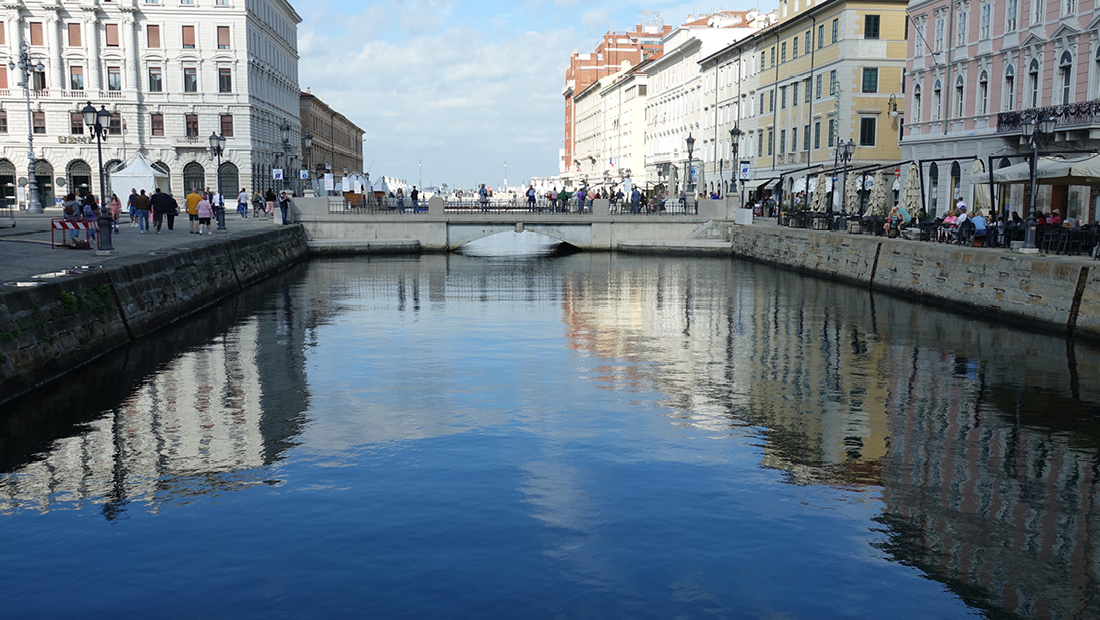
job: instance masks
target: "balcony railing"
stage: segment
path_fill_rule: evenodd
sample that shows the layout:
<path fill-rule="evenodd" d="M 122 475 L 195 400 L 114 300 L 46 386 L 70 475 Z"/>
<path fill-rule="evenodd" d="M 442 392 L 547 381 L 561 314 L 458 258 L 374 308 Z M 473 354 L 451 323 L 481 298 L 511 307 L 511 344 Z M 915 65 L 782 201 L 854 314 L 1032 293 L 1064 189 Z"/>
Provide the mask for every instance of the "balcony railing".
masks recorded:
<path fill-rule="evenodd" d="M 1057 128 L 1070 128 L 1079 126 L 1100 125 L 1100 99 L 1064 105 L 1028 109 L 1023 111 L 998 113 L 997 133 L 1018 132 L 1022 127 L 1024 121 L 1040 118 L 1048 114 L 1055 118 Z"/>

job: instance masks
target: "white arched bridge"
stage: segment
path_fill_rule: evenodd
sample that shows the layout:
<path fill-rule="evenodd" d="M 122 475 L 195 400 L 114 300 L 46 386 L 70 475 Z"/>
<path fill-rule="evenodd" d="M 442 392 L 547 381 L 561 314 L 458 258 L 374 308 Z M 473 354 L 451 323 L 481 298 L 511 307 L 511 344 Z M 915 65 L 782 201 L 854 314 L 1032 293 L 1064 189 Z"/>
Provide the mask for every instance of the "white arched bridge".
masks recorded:
<path fill-rule="evenodd" d="M 513 207 L 496 205 L 488 209 L 449 206 L 438 196 L 414 211 L 410 201 L 402 212 L 388 205 L 380 209 L 357 209 L 348 205 L 342 197 L 295 198 L 295 219 L 303 225 L 316 247 L 369 251 L 453 251 L 468 243 L 500 233 L 530 231 L 556 239 L 582 250 L 618 250 L 620 245 L 639 242 L 692 239 L 718 222 L 732 221 L 730 208 L 725 200 L 702 200 L 694 213 L 683 213 L 684 209 L 641 213 L 613 213 L 607 200 L 594 200 L 590 211 L 582 212 L 533 211 L 522 205 Z"/>

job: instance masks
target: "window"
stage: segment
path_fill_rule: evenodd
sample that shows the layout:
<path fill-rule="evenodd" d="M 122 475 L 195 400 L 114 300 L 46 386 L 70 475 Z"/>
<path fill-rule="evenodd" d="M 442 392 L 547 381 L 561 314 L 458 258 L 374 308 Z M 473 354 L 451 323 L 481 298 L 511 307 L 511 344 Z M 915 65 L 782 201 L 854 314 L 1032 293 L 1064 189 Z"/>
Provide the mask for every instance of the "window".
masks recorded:
<path fill-rule="evenodd" d="M 147 25 L 147 47 L 151 49 L 156 49 L 161 47 L 161 42 L 160 29 L 159 25 Z"/>
<path fill-rule="evenodd" d="M 164 136 L 164 119 L 163 114 L 157 113 L 153 113 L 150 118 L 151 134 L 153 136 Z"/>
<path fill-rule="evenodd" d="M 195 30 L 194 26 L 182 26 L 182 47 L 185 49 L 195 49 Z"/>
<path fill-rule="evenodd" d="M 776 63 L 776 50 L 774 46 L 770 49 L 770 67 L 774 67 Z"/>
<path fill-rule="evenodd" d="M 32 113 L 32 125 L 34 134 L 46 134 L 46 121 L 44 112 L 39 111 Z"/>
<path fill-rule="evenodd" d="M 786 130 L 780 130 L 779 154 L 783 156 L 786 152 Z"/>
<path fill-rule="evenodd" d="M 46 75 L 44 71 L 34 71 L 32 74 L 32 83 L 35 91 L 46 91 Z"/>
<path fill-rule="evenodd" d="M 117 66 L 109 66 L 107 69 L 107 83 L 109 91 L 122 91 L 121 76 L 121 69 Z"/>
<path fill-rule="evenodd" d="M 791 152 L 797 152 L 798 148 L 798 127 L 793 127 L 791 131 L 792 133 L 791 148 Z"/>
<path fill-rule="evenodd" d="M 1017 14 L 1018 0 L 1007 0 L 1006 5 L 1006 22 L 1005 29 L 1006 33 L 1015 31 L 1017 28 Z"/>
<path fill-rule="evenodd" d="M 822 99 L 822 93 L 823 75 L 819 73 L 816 77 L 815 92 L 815 99 Z"/>
<path fill-rule="evenodd" d="M 761 92 L 760 97 L 760 102 L 759 107 L 760 113 L 762 116 L 765 112 L 765 94 Z"/>
<path fill-rule="evenodd" d="M 877 93 L 878 81 L 878 68 L 863 68 L 862 73 L 862 93 Z"/>
<path fill-rule="evenodd" d="M 827 146 L 830 148 L 834 147 L 835 143 L 835 119 L 830 118 L 828 122 L 828 127 Z"/>
<path fill-rule="evenodd" d="M 0 21 L 0 45 L 5 45 L 6 43 L 5 28 L 6 24 L 2 21 Z"/>
<path fill-rule="evenodd" d="M 832 34 L 831 43 L 837 43 L 838 39 L 839 19 L 832 19 Z"/>
<path fill-rule="evenodd" d="M 227 68 L 219 68 L 219 93 L 232 93 L 232 82 L 231 69 Z"/>
<path fill-rule="evenodd" d="M 1014 70 L 1014 66 L 1010 65 L 1006 68 L 1005 79 L 1005 96 L 1006 98 L 1004 106 L 1006 110 L 1011 111 L 1015 109 L 1015 93 Z"/>
<path fill-rule="evenodd" d="M 821 143 L 821 121 L 815 121 L 814 126 L 814 150 L 820 149 Z"/>
<path fill-rule="evenodd" d="M 880 33 L 880 15 L 865 15 L 864 35 L 865 39 L 879 39 Z"/>
<path fill-rule="evenodd" d="M 1031 23 L 1034 25 L 1042 24 L 1045 13 L 1045 4 L 1044 0 L 1034 0 L 1034 11 Z"/>
<path fill-rule="evenodd" d="M 859 145 L 873 147 L 875 144 L 876 118 L 860 118 L 860 136 Z"/>
<path fill-rule="evenodd" d="M 775 90 L 773 89 L 768 93 L 769 97 L 769 112 L 774 112 L 775 108 Z"/>
<path fill-rule="evenodd" d="M 1071 85 L 1072 77 L 1072 55 L 1067 51 L 1062 54 L 1059 63 L 1059 71 L 1061 75 L 1061 104 L 1066 105 L 1072 102 L 1072 89 Z"/>
<path fill-rule="evenodd" d="M 216 5 L 221 6 L 228 6 L 229 4 L 229 0 L 216 0 Z"/>
<path fill-rule="evenodd" d="M 956 97 L 955 102 L 955 118 L 961 118 L 964 114 L 964 91 L 965 81 L 962 75 L 956 77 L 955 92 Z"/>
<path fill-rule="evenodd" d="M 230 30 L 228 26 L 217 26 L 217 41 L 218 49 L 230 49 Z"/>
<path fill-rule="evenodd" d="M 936 28 L 934 46 L 934 51 L 938 52 L 942 51 L 944 47 L 945 27 L 945 22 L 942 16 L 938 16 L 936 22 Z"/>
<path fill-rule="evenodd" d="M 197 138 L 199 134 L 198 121 L 198 116 L 193 114 L 187 114 L 185 118 L 186 136 L 192 138 Z"/>
<path fill-rule="evenodd" d="M 772 156 L 774 151 L 774 129 L 768 129 L 767 154 L 768 156 Z"/>
<path fill-rule="evenodd" d="M 988 77 L 988 73 L 983 70 L 979 77 L 978 99 L 977 106 L 980 114 L 988 114 L 988 96 L 989 90 Z"/>
<path fill-rule="evenodd" d="M 804 102 L 807 104 L 811 102 L 811 81 L 808 77 L 804 81 L 803 91 L 804 89 Z"/>
<path fill-rule="evenodd" d="M 1062 16 L 1074 16 L 1076 13 L 1076 0 L 1064 0 L 1063 4 L 1063 9 Z"/>
<path fill-rule="evenodd" d="M 818 49 L 822 49 L 824 45 L 825 35 L 825 28 L 824 24 L 818 26 Z"/>
<path fill-rule="evenodd" d="M 233 137 L 233 116 L 230 114 L 222 114 L 220 118 L 220 127 L 222 136 L 227 137 Z"/>
<path fill-rule="evenodd" d="M 787 58 L 787 42 L 781 43 L 780 62 L 786 62 Z"/>
<path fill-rule="evenodd" d="M 830 85 L 829 92 L 830 96 L 835 96 L 837 93 L 837 85 L 836 70 L 831 70 L 829 75 L 830 79 Z"/>
<path fill-rule="evenodd" d="M 797 106 L 799 101 L 799 83 L 797 82 L 791 86 L 792 90 L 792 106 Z"/>
<path fill-rule="evenodd" d="M 780 109 L 786 109 L 787 105 L 787 88 L 788 87 L 784 86 L 780 88 Z"/>
<path fill-rule="evenodd" d="M 105 38 L 107 47 L 114 47 L 116 48 L 120 46 L 119 41 L 119 33 L 117 24 L 105 24 Z"/>
<path fill-rule="evenodd" d="M 915 122 L 920 122 L 922 119 L 922 109 L 921 88 L 919 84 L 914 87 L 913 96 L 913 117 Z"/>
<path fill-rule="evenodd" d="M 762 51 L 761 52 L 760 65 L 760 69 L 763 70 L 766 65 L 766 52 Z"/>
<path fill-rule="evenodd" d="M 111 114 L 108 129 L 108 135 L 121 135 L 122 131 L 122 126 L 121 113 L 115 112 Z"/>
<path fill-rule="evenodd" d="M 184 68 L 184 92 L 191 93 L 197 93 L 198 91 L 197 69 L 193 67 Z"/>
<path fill-rule="evenodd" d="M 798 41 L 799 41 L 798 37 L 794 37 L 792 47 L 792 59 L 797 59 L 799 50 Z"/>
<path fill-rule="evenodd" d="M 764 142 L 763 135 L 763 130 L 759 130 L 757 133 L 757 157 L 763 157 Z"/>
<path fill-rule="evenodd" d="M 67 25 L 69 44 L 70 47 L 82 47 L 81 34 L 81 25 L 78 23 L 71 23 Z"/>
<path fill-rule="evenodd" d="M 84 135 L 84 129 L 83 116 L 81 112 L 70 112 L 70 129 L 71 135 Z"/>
<path fill-rule="evenodd" d="M 0 89 L 8 89 L 8 77 L 7 72 L 8 68 L 6 66 L 0 65 Z"/>
<path fill-rule="evenodd" d="M 807 30 L 804 35 L 805 47 L 805 54 L 808 55 L 811 53 L 811 36 L 812 30 Z"/>
<path fill-rule="evenodd" d="M 0 134 L 8 134 L 8 129 L 7 116 L 6 111 L 0 111 Z"/>
<path fill-rule="evenodd" d="M 158 67 L 150 67 L 148 72 L 149 76 L 149 92 L 163 92 L 163 80 L 162 69 Z"/>
<path fill-rule="evenodd" d="M 1031 103 L 1030 107 L 1034 108 L 1038 107 L 1040 99 L 1039 94 L 1039 64 L 1037 59 L 1033 59 L 1029 67 L 1029 84 L 1031 96 Z"/>
<path fill-rule="evenodd" d="M 33 46 L 43 46 L 43 24 L 40 22 L 29 22 L 30 38 L 30 44 Z"/>
<path fill-rule="evenodd" d="M 70 90 L 84 90 L 84 80 L 83 67 L 74 66 L 70 68 Z"/>
<path fill-rule="evenodd" d="M 956 46 L 964 46 L 967 42 L 967 29 L 969 14 L 968 5 L 960 5 L 957 14 L 957 34 Z"/>
<path fill-rule="evenodd" d="M 937 79 L 934 85 L 934 99 L 933 120 L 940 120 L 942 117 L 942 82 Z"/>
<path fill-rule="evenodd" d="M 990 31 L 992 7 L 991 3 L 987 2 L 981 5 L 980 14 L 980 39 L 984 40 L 990 38 Z"/>
<path fill-rule="evenodd" d="M 803 128 L 803 150 L 808 151 L 810 150 L 810 140 L 811 136 L 810 131 L 810 125 L 806 124 Z"/>

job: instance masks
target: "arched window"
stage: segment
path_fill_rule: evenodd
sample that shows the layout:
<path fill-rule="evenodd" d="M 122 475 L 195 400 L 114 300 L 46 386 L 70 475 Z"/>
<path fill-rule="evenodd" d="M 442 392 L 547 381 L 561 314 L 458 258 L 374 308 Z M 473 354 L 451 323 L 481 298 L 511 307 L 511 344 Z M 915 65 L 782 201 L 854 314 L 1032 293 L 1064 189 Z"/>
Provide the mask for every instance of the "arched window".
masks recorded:
<path fill-rule="evenodd" d="M 52 205 L 54 202 L 54 170 L 51 164 L 43 159 L 36 159 L 35 164 L 35 180 L 37 185 L 39 201 L 43 205 Z"/>
<path fill-rule="evenodd" d="M 171 172 L 169 166 L 162 161 L 158 161 L 151 164 L 151 167 L 165 176 L 167 180 L 164 187 L 161 187 L 162 191 L 170 194 L 174 191 L 171 188 Z"/>
<path fill-rule="evenodd" d="M 2 197 L 4 206 L 12 206 L 16 198 L 16 170 L 13 163 L 6 159 L 0 159 L 0 197 Z"/>
<path fill-rule="evenodd" d="M 962 75 L 956 77 L 955 88 L 956 99 L 955 104 L 955 118 L 961 118 L 964 114 L 964 89 L 965 81 Z"/>
<path fill-rule="evenodd" d="M 93 191 L 92 184 L 92 179 L 90 166 L 83 160 L 77 159 L 70 162 L 67 167 L 66 180 L 68 184 L 68 191 L 80 195 L 89 191 Z"/>
<path fill-rule="evenodd" d="M 938 120 L 942 118 L 942 84 L 941 80 L 937 79 L 934 84 L 933 110 L 934 120 Z"/>
<path fill-rule="evenodd" d="M 1030 107 L 1035 108 L 1039 106 L 1039 63 L 1037 59 L 1033 59 L 1029 66 L 1029 78 L 1030 100 Z"/>
<path fill-rule="evenodd" d="M 1014 79 L 1015 75 L 1015 71 L 1013 65 L 1008 65 L 1005 72 L 1005 86 L 1004 90 L 1005 96 L 1004 109 L 1010 111 L 1015 110 L 1015 83 Z"/>
<path fill-rule="evenodd" d="M 1095 55 L 1094 78 L 1095 81 L 1094 88 L 1093 98 L 1100 98 L 1100 46 L 1098 44 Z"/>
<path fill-rule="evenodd" d="M 1072 89 L 1071 85 L 1072 77 L 1072 55 L 1066 50 L 1061 56 L 1059 62 L 1059 71 L 1061 75 L 1061 105 L 1067 105 L 1072 102 Z"/>
<path fill-rule="evenodd" d="M 928 211 L 934 215 L 938 215 L 938 165 L 933 162 L 930 166 L 929 170 L 930 190 L 929 196 L 930 202 L 928 206 Z"/>
<path fill-rule="evenodd" d="M 956 201 L 961 198 L 961 167 L 958 161 L 953 161 L 951 167 L 951 177 L 950 181 L 951 185 L 951 196 L 952 204 Z"/>
<path fill-rule="evenodd" d="M 986 71 L 982 71 L 979 77 L 978 99 L 977 106 L 979 113 L 984 115 L 989 113 L 989 106 L 988 97 L 989 91 L 988 74 Z"/>
<path fill-rule="evenodd" d="M 913 93 L 913 102 L 914 122 L 920 122 L 922 119 L 922 109 L 921 86 L 918 84 L 914 86 Z"/>
<path fill-rule="evenodd" d="M 203 166 L 196 162 L 191 162 L 186 165 L 183 170 L 184 188 L 184 194 L 188 194 L 193 190 L 197 189 L 201 192 L 205 187 L 205 172 Z"/>
<path fill-rule="evenodd" d="M 227 203 L 232 202 L 231 198 L 239 193 L 241 187 L 239 183 L 239 175 L 237 166 L 230 162 L 222 162 L 220 169 L 220 192 L 225 196 L 227 196 L 231 199 L 226 199 Z"/>

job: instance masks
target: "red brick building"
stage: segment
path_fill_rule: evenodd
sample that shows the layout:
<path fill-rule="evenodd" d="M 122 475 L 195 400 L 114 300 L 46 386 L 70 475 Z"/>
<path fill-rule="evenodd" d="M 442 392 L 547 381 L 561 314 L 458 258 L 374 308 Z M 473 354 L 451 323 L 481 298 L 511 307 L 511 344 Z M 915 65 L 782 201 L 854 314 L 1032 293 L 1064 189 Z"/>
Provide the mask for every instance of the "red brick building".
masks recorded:
<path fill-rule="evenodd" d="M 660 56 L 663 51 L 662 38 L 671 31 L 671 25 L 654 26 L 636 25 L 633 31 L 617 32 L 607 32 L 593 53 L 580 54 L 575 51 L 571 56 L 562 93 L 565 100 L 564 165 L 568 171 L 573 165 L 574 121 L 573 98 L 601 78 L 612 74 L 621 69 L 624 60 L 632 67 L 645 59 Z"/>

